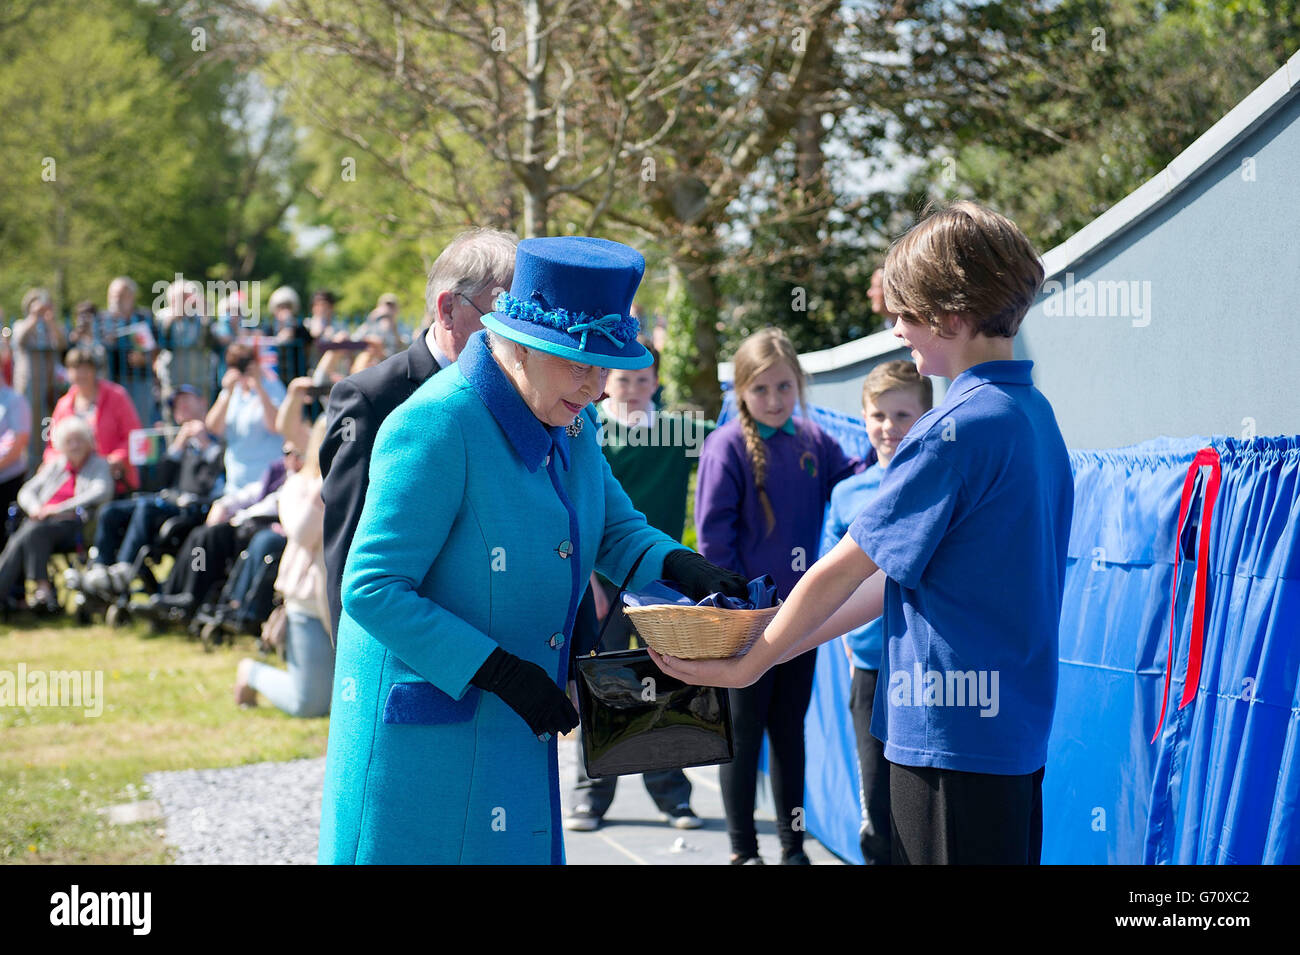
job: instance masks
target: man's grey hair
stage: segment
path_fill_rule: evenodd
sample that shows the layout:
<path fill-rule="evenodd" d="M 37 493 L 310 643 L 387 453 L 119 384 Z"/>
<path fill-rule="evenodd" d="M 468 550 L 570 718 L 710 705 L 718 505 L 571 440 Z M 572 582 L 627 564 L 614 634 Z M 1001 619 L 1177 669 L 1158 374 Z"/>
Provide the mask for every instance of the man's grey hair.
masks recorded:
<path fill-rule="evenodd" d="M 76 415 L 71 415 L 60 420 L 54 427 L 52 437 L 52 446 L 60 453 L 66 453 L 67 442 L 72 435 L 77 434 L 81 436 L 90 447 L 93 455 L 95 451 L 95 440 L 93 432 L 89 424 L 82 418 Z"/>
<path fill-rule="evenodd" d="M 109 284 L 110 289 L 115 284 L 121 284 L 129 290 L 134 297 L 138 297 L 139 288 L 136 282 L 128 276 L 122 275 L 114 278 Z"/>
<path fill-rule="evenodd" d="M 431 317 L 436 315 L 438 297 L 445 291 L 473 298 L 498 286 L 508 289 L 512 282 L 518 238 L 513 233 L 489 228 L 473 228 L 456 235 L 438 257 L 429 271 L 425 300 L 427 315 Z"/>

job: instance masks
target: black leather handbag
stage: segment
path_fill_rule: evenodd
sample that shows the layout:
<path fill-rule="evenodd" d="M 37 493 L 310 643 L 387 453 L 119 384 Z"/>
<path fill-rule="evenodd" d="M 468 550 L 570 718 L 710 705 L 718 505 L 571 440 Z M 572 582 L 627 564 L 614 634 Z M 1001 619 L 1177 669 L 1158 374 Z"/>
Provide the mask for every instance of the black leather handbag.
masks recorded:
<path fill-rule="evenodd" d="M 688 685 L 659 671 L 645 648 L 593 654 L 577 658 L 575 675 L 582 728 L 583 756 L 588 777 L 599 778 L 730 762 L 734 755 L 733 734 L 728 693 L 725 689 Z M 621 598 L 645 553 L 636 560 L 613 603 L 601 631 L 601 638 L 620 604 Z"/>

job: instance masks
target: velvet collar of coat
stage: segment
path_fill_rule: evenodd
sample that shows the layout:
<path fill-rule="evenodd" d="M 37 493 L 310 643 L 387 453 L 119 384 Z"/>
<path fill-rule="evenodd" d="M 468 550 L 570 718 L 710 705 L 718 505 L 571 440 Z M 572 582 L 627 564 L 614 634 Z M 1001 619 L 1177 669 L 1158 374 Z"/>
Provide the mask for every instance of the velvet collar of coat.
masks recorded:
<path fill-rule="evenodd" d="M 551 453 L 556 453 L 565 470 L 569 469 L 570 453 L 569 439 L 563 426 L 546 426 L 533 413 L 493 357 L 487 345 L 485 332 L 479 331 L 470 337 L 458 360 L 459 369 L 493 416 L 525 466 L 532 472 L 536 472 Z"/>

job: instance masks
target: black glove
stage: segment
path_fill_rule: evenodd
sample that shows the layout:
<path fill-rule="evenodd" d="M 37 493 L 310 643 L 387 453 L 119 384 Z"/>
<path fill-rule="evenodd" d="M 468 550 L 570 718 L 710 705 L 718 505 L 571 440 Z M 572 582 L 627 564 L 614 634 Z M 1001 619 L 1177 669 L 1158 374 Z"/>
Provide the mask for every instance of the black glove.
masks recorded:
<path fill-rule="evenodd" d="M 697 553 L 689 550 L 673 550 L 664 558 L 663 567 L 665 577 L 678 583 L 692 600 L 698 601 L 716 592 L 732 597 L 743 598 L 748 597 L 748 580 L 744 577 L 713 564 Z"/>
<path fill-rule="evenodd" d="M 496 694 L 522 718 L 536 735 L 557 734 L 570 731 L 579 723 L 578 715 L 567 696 L 541 667 L 507 652 L 497 647 L 470 681 L 476 687 Z"/>

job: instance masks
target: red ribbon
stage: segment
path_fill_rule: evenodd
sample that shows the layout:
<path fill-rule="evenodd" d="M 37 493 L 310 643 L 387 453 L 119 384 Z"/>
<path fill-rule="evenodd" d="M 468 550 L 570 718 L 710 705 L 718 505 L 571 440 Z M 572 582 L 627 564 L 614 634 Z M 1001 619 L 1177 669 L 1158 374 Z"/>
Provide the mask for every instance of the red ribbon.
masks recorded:
<path fill-rule="evenodd" d="M 1205 625 L 1205 611 L 1208 591 L 1210 530 L 1214 507 L 1221 482 L 1221 464 L 1219 454 L 1212 446 L 1197 452 L 1185 478 L 1176 533 L 1169 650 L 1161 714 L 1152 742 L 1158 738 L 1167 708 L 1173 663 L 1178 585 L 1178 570 L 1182 560 L 1181 540 L 1196 484 L 1202 468 L 1209 467 L 1210 472 L 1202 498 L 1202 515 L 1198 530 L 1196 575 L 1193 583 L 1194 600 L 1187 673 L 1179 709 L 1186 707 L 1194 698 L 1199 688 Z"/>

